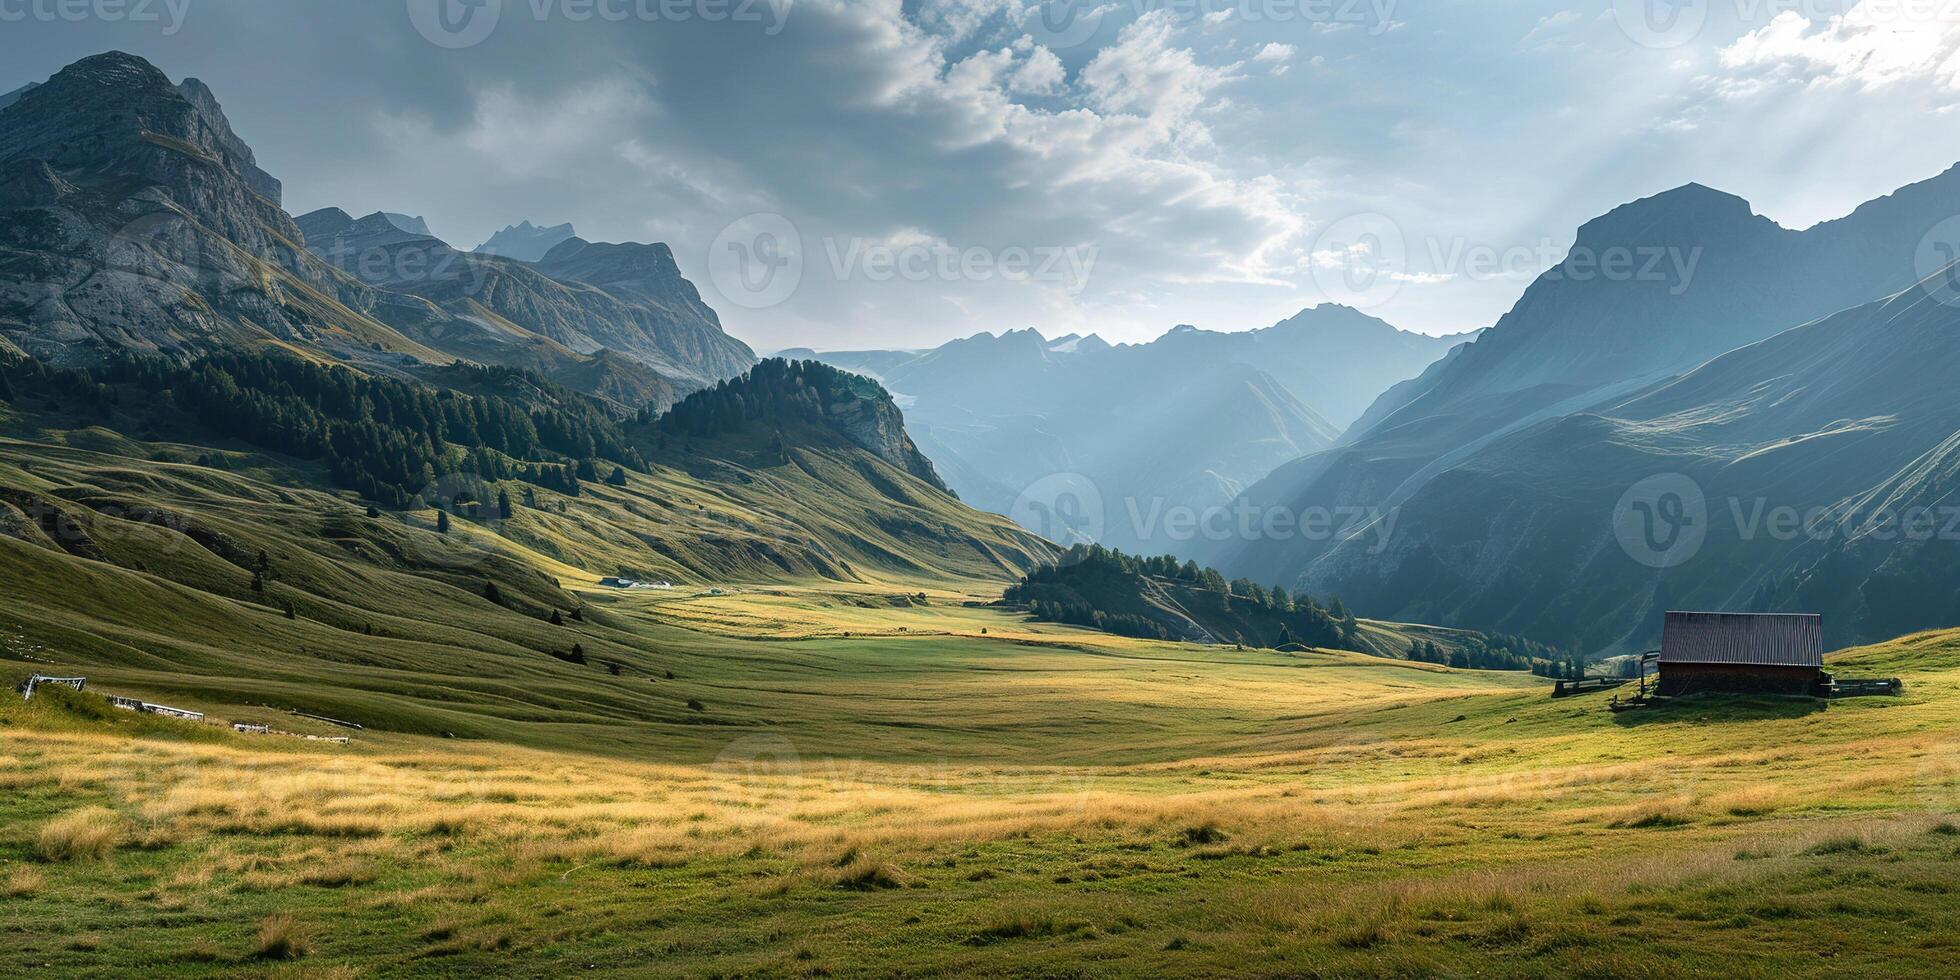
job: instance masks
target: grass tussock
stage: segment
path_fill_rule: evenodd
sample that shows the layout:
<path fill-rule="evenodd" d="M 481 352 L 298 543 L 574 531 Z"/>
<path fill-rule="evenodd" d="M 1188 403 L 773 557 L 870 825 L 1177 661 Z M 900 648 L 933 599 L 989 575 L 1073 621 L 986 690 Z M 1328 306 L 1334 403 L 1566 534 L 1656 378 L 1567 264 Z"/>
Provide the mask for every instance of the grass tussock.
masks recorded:
<path fill-rule="evenodd" d="M 46 876 L 36 869 L 22 866 L 13 868 L 0 883 L 0 896 L 10 899 L 21 899 L 35 897 L 46 885 Z"/>
<path fill-rule="evenodd" d="M 1869 853 L 1876 854 L 1886 853 L 1886 848 L 1874 845 L 1857 836 L 1837 836 L 1818 842 L 1805 849 L 1802 853 L 1808 856 L 1852 855 Z"/>
<path fill-rule="evenodd" d="M 1670 829 L 1684 827 L 1694 822 L 1688 814 L 1672 809 L 1659 808 L 1644 810 L 1608 824 L 1611 829 Z"/>
<path fill-rule="evenodd" d="M 1009 916 L 995 921 L 981 930 L 968 941 L 972 945 L 982 945 L 1007 940 L 1035 939 L 1066 936 L 1083 932 L 1092 928 L 1088 923 L 1064 918 L 1049 914 L 1039 914 L 1029 913 Z"/>
<path fill-rule="evenodd" d="M 872 891 L 905 888 L 913 884 L 913 880 L 897 867 L 874 859 L 859 857 L 843 867 L 837 869 L 830 875 L 832 887 L 853 891 Z"/>
<path fill-rule="evenodd" d="M 125 820 L 115 812 L 103 807 L 89 807 L 62 815 L 51 820 L 42 828 L 37 841 L 37 852 L 45 861 L 105 860 L 119 846 L 126 829 Z"/>
<path fill-rule="evenodd" d="M 263 918 L 258 925 L 254 957 L 263 960 L 287 961 L 301 959 L 313 951 L 313 932 L 294 916 L 287 913 L 277 913 Z"/>

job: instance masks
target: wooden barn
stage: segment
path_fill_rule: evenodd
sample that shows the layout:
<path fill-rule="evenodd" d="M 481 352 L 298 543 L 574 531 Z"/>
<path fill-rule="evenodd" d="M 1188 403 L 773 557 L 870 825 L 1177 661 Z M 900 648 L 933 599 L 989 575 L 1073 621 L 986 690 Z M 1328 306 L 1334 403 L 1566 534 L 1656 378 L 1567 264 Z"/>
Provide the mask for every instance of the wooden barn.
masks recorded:
<path fill-rule="evenodd" d="M 1705 693 L 1747 693 L 1793 695 L 1815 695 L 1828 681 L 1823 671 L 1821 617 L 1815 614 L 1748 614 L 1693 612 L 1667 612 L 1659 657 L 1659 693 L 1666 696 Z"/>

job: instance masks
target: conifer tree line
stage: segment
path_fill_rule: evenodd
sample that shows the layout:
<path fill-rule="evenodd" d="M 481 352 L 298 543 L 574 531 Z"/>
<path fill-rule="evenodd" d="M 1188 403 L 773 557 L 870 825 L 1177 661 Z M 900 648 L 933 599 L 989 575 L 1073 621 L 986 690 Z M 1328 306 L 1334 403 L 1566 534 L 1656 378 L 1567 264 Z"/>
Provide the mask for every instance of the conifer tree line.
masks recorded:
<path fill-rule="evenodd" d="M 1027 605 L 1035 619 L 1085 626 L 1121 635 L 1150 639 L 1171 639 L 1165 621 L 1117 607 L 1140 605 L 1142 579 L 1153 579 L 1169 588 L 1199 624 L 1222 640 L 1282 647 L 1292 645 L 1363 652 L 1357 617 L 1335 596 L 1322 600 L 1278 586 L 1265 587 L 1244 578 L 1228 581 L 1219 571 L 1171 556 L 1134 556 L 1099 545 L 1077 544 L 1054 563 L 1035 569 L 1005 592 L 1005 602 Z M 1550 677 L 1580 677 L 1585 664 L 1552 646 L 1517 636 L 1466 632 L 1451 634 L 1449 650 L 1430 640 L 1413 641 L 1408 659 L 1467 669 L 1527 670 Z"/>
<path fill-rule="evenodd" d="M 1408 659 L 1464 669 L 1506 670 L 1527 670 L 1543 676 L 1556 678 L 1583 677 L 1583 661 L 1551 646 L 1514 635 L 1465 633 L 1451 637 L 1455 649 L 1445 650 L 1432 641 L 1412 641 Z"/>
<path fill-rule="evenodd" d="M 1026 604 L 1036 619 L 1087 626 L 1122 635 L 1159 639 L 1169 638 L 1168 629 L 1156 619 L 1107 607 L 1119 596 L 1134 595 L 1135 579 L 1155 578 L 1206 595 L 1191 612 L 1217 634 L 1220 621 L 1265 634 L 1233 639 L 1283 646 L 1292 644 L 1329 649 L 1357 649 L 1358 622 L 1337 598 L 1324 605 L 1305 593 L 1295 596 L 1281 586 L 1263 587 L 1245 579 L 1228 582 L 1219 571 L 1168 555 L 1150 557 L 1134 556 L 1099 545 L 1077 544 L 1054 563 L 1037 568 L 1005 592 L 1005 602 Z"/>
<path fill-rule="evenodd" d="M 789 414 L 820 420 L 832 404 L 880 394 L 874 382 L 817 361 L 794 361 L 776 358 L 759 362 L 744 375 L 691 394 L 657 419 L 662 432 L 698 438 L 745 431 L 752 420 L 777 419 Z M 655 420 L 651 410 L 641 412 L 643 423 Z"/>
<path fill-rule="evenodd" d="M 598 405 L 526 372 L 457 365 L 444 369 L 458 379 L 498 384 L 519 376 L 529 386 L 558 396 L 552 404 L 528 407 L 498 396 L 474 394 L 364 374 L 336 365 L 321 365 L 281 353 L 238 352 L 209 355 L 182 365 L 156 357 L 121 356 L 83 370 L 52 367 L 31 358 L 0 364 L 0 380 L 12 398 L 23 392 L 39 396 L 56 408 L 91 409 L 106 416 L 127 391 L 143 392 L 220 434 L 276 452 L 326 462 L 336 483 L 384 505 L 402 508 L 439 476 L 470 473 L 491 480 L 518 479 L 571 495 L 579 493 L 580 471 L 595 473 L 595 457 L 643 471 L 648 467 L 621 429 Z"/>

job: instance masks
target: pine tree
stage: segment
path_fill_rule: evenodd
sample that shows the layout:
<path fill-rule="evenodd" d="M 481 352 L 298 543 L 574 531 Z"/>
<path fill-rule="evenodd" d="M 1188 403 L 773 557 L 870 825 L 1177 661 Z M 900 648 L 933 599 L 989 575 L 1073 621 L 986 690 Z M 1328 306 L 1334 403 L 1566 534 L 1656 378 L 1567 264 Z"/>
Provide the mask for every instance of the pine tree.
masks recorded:
<path fill-rule="evenodd" d="M 582 665 L 587 662 L 581 645 L 574 642 L 571 652 L 571 661 Z"/>
<path fill-rule="evenodd" d="M 438 510 L 438 515 L 436 525 L 436 531 L 441 534 L 448 534 L 451 526 L 449 516 L 447 511 Z"/>
<path fill-rule="evenodd" d="M 266 581 L 264 571 L 254 570 L 251 582 L 251 589 L 256 593 L 263 593 L 266 586 Z"/>
<path fill-rule="evenodd" d="M 512 504 L 507 490 L 500 488 L 497 503 L 500 519 L 509 520 L 513 515 Z"/>
<path fill-rule="evenodd" d="M 608 477 L 606 481 L 609 485 L 620 487 L 626 486 L 628 482 L 627 474 L 623 466 L 616 465 L 614 470 Z"/>
<path fill-rule="evenodd" d="M 484 596 L 488 601 L 500 606 L 504 604 L 500 591 L 494 581 L 487 581 L 484 591 Z"/>
<path fill-rule="evenodd" d="M 583 623 L 584 619 L 582 607 L 575 607 L 571 613 L 571 619 Z"/>
<path fill-rule="evenodd" d="M 366 509 L 366 516 L 370 519 L 377 519 L 381 516 L 378 508 L 371 504 Z"/>
<path fill-rule="evenodd" d="M 564 626 L 564 621 L 559 611 L 553 608 L 549 620 L 550 624 L 556 626 Z"/>

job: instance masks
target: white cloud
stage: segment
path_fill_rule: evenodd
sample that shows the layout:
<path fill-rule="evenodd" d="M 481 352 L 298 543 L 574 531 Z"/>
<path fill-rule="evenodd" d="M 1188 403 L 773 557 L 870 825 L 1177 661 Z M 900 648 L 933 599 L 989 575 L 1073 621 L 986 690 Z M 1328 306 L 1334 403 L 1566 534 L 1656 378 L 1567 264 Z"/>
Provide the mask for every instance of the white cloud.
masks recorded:
<path fill-rule="evenodd" d="M 1254 55 L 1252 60 L 1256 62 L 1266 62 L 1283 64 L 1289 61 L 1297 51 L 1293 45 L 1276 42 L 1270 42 L 1265 45 Z"/>
<path fill-rule="evenodd" d="M 1200 65 L 1191 50 L 1172 46 L 1178 23 L 1167 10 L 1149 12 L 1124 28 L 1114 44 L 1101 50 L 1079 75 L 1091 105 L 1106 112 L 1141 115 L 1167 138 L 1180 135 L 1218 88 L 1235 77 L 1227 70 Z"/>
<path fill-rule="evenodd" d="M 1737 39 L 1720 53 L 1721 65 L 1729 71 L 1787 77 L 1815 85 L 1844 84 L 1871 91 L 1909 82 L 1927 82 L 1942 90 L 1960 91 L 1960 20 L 1939 16 L 1946 4 L 1918 12 L 1913 4 L 1862 4 L 1846 13 L 1818 22 L 1793 12 L 1780 13 L 1764 26 Z"/>
<path fill-rule="evenodd" d="M 1042 96 L 1057 94 L 1066 84 L 1066 70 L 1058 56 L 1046 47 L 1034 46 L 1029 50 L 1027 59 L 1014 71 L 1010 78 L 1008 88 L 1013 94 Z"/>

